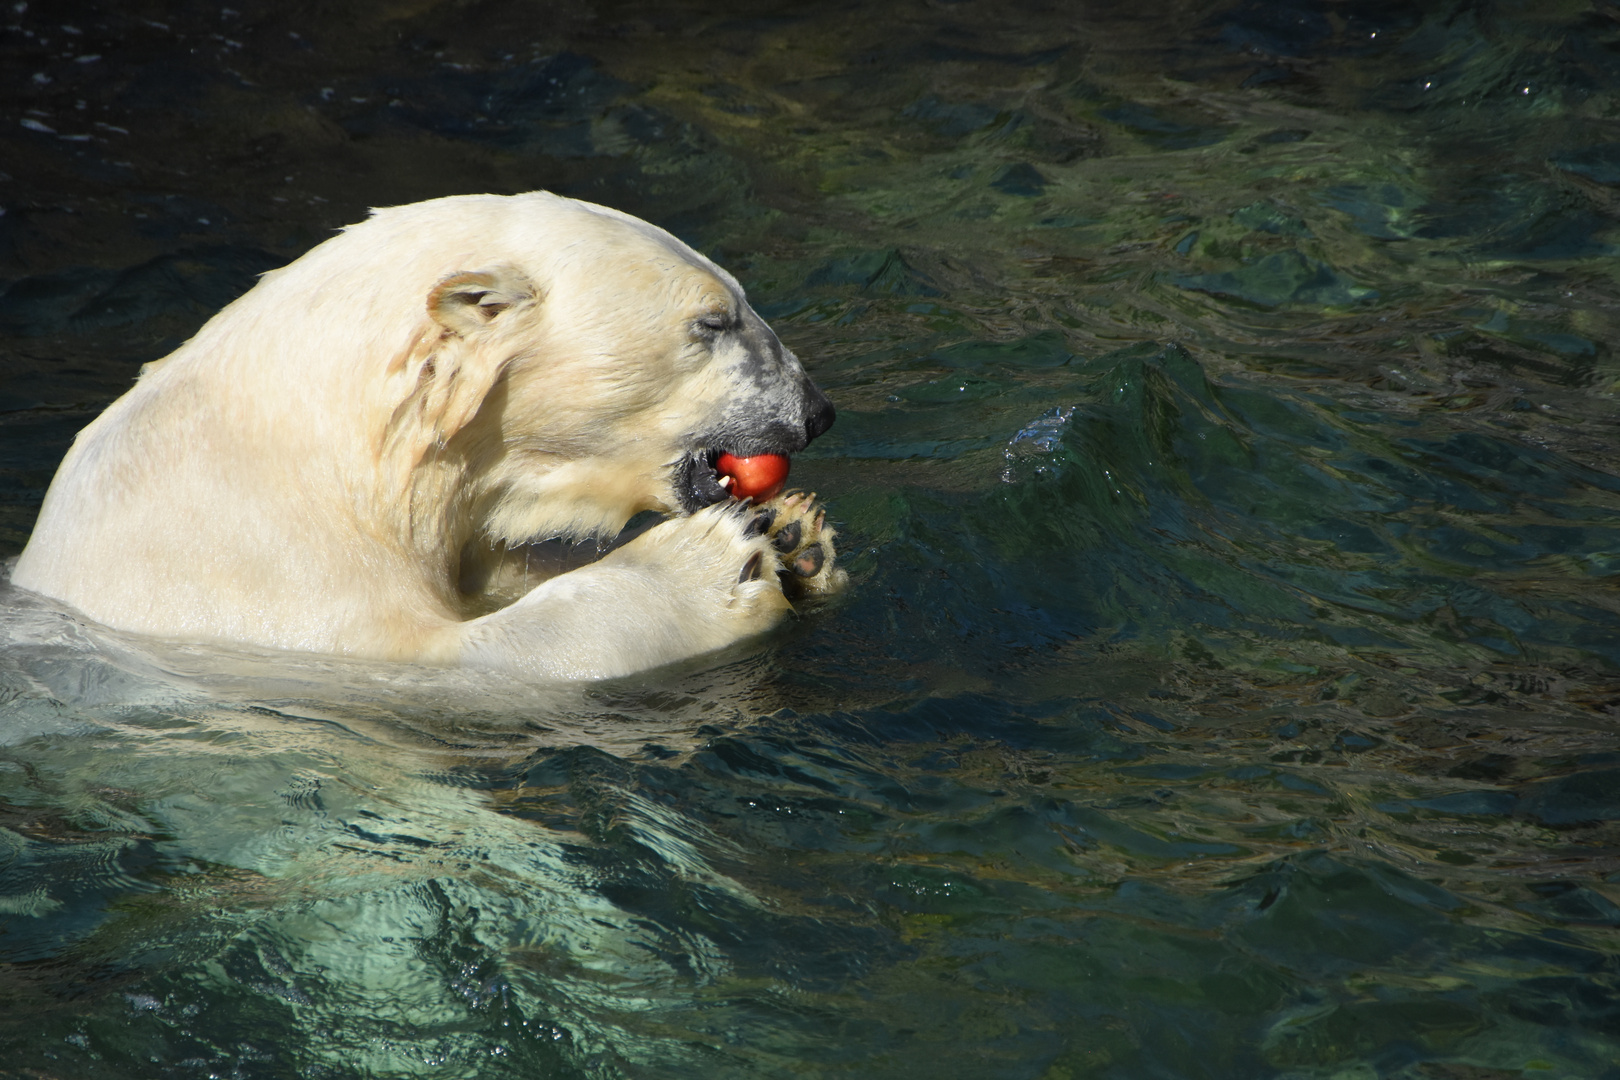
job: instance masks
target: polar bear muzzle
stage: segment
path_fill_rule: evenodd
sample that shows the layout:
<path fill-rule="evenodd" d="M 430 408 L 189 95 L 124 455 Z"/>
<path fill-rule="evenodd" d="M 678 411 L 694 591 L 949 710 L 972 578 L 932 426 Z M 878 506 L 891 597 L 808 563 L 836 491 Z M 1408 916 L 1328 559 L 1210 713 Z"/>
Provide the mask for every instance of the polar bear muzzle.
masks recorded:
<path fill-rule="evenodd" d="M 720 483 L 715 463 L 722 453 L 746 458 L 762 455 L 792 456 L 832 426 L 837 412 L 828 397 L 808 378 L 795 355 L 784 346 L 767 324 L 744 303 L 741 316 L 729 334 L 734 338 L 732 349 L 741 355 L 717 358 L 734 369 L 734 386 L 720 419 L 708 430 L 696 436 L 694 449 L 675 465 L 674 487 L 683 511 L 689 513 L 731 497 Z"/>
<path fill-rule="evenodd" d="M 742 458 L 769 455 L 789 457 L 830 428 L 836 417 L 836 409 L 820 390 L 806 379 L 805 418 L 800 426 L 769 417 L 749 430 L 740 424 L 711 434 L 701 440 L 702 447 L 675 464 L 674 486 L 683 511 L 689 513 L 732 497 L 721 484 L 717 461 L 723 453 Z"/>

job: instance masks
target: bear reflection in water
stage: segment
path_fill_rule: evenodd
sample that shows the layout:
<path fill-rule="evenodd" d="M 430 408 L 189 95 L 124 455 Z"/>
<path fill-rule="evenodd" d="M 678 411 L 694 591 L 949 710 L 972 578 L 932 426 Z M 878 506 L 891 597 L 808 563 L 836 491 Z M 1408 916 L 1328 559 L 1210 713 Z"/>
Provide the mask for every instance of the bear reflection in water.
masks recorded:
<path fill-rule="evenodd" d="M 792 455 L 831 425 L 835 409 L 746 300 L 735 278 L 660 228 L 609 209 L 544 193 L 448 198 L 382 210 L 263 279 L 170 356 L 146 366 L 137 384 L 81 433 L 58 471 L 12 581 L 115 628 L 183 640 L 503 669 L 533 679 L 589 679 L 628 674 L 715 650 L 772 628 L 791 610 L 791 597 L 835 592 L 844 585 L 823 513 L 809 496 L 779 496 L 761 508 L 730 498 L 714 468 L 719 456 Z M 537 540 L 611 538 L 644 510 L 668 517 L 595 561 L 514 593 L 506 553 Z"/>

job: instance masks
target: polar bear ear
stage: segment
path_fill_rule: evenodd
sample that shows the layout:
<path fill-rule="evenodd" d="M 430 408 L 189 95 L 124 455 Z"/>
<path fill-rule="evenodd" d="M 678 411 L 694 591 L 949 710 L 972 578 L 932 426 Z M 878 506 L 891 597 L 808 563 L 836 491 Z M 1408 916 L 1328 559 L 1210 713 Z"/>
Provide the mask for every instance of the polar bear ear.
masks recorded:
<path fill-rule="evenodd" d="M 498 266 L 486 270 L 453 274 L 439 281 L 427 295 L 427 313 L 447 334 L 421 336 L 413 347 L 395 358 L 388 371 L 404 380 L 396 385 L 400 394 L 388 424 L 383 447 L 401 447 L 406 475 L 415 468 L 434 443 L 441 447 L 475 416 L 512 352 L 486 340 L 460 342 L 503 320 L 503 313 L 515 307 L 532 306 L 540 292 L 525 274 L 511 266 Z"/>
<path fill-rule="evenodd" d="M 428 295 L 427 308 L 433 319 L 446 329 L 460 336 L 466 336 L 490 324 L 502 313 L 513 306 L 536 298 L 537 290 L 527 276 L 515 267 L 499 266 L 485 270 L 455 273 L 441 280 Z"/>

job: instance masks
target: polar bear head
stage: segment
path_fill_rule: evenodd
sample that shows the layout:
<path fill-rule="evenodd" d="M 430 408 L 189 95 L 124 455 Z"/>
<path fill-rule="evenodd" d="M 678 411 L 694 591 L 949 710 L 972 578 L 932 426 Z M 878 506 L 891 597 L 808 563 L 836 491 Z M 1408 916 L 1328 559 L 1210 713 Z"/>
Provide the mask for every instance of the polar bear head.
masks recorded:
<path fill-rule="evenodd" d="M 726 497 L 713 468 L 718 455 L 792 454 L 833 424 L 834 408 L 748 302 L 733 276 L 667 232 L 621 212 L 544 193 L 457 197 L 383 210 L 265 282 L 269 288 L 295 288 L 306 297 L 335 291 L 352 307 L 415 305 L 409 338 L 386 352 L 385 372 L 360 372 L 344 392 L 372 422 L 363 436 L 384 475 L 376 487 L 388 497 L 408 499 L 414 545 L 455 548 L 476 534 L 498 544 L 616 534 L 637 512 L 689 513 Z M 388 317 L 354 310 L 332 316 L 371 326 L 389 325 Z M 340 269 L 348 282 L 337 289 L 322 283 Z"/>

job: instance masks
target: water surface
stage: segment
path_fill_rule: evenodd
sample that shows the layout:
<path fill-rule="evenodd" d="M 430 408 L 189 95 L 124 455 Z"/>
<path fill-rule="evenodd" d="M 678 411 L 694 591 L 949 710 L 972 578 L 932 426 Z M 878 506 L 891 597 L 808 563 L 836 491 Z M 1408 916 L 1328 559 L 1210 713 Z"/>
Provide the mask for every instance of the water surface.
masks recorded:
<path fill-rule="evenodd" d="M 1620 24 L 1609 4 L 1302 3 L 770 5 L 766 7 L 416 3 L 8 6 L 0 46 L 0 101 L 0 554 L 16 554 L 71 434 L 231 296 L 373 206 L 470 191 L 553 190 L 618 206 L 666 226 L 726 264 L 840 407 L 839 424 L 794 463 L 839 521 L 853 592 L 764 643 L 621 684 L 545 689 L 416 668 L 148 643 L 73 620 L 15 589 L 0 597 L 0 1077 L 943 1077 L 1473 1080 L 1620 1077 L 1620 744 L 1620 453 L 1615 444 Z"/>

